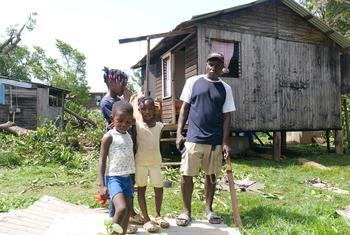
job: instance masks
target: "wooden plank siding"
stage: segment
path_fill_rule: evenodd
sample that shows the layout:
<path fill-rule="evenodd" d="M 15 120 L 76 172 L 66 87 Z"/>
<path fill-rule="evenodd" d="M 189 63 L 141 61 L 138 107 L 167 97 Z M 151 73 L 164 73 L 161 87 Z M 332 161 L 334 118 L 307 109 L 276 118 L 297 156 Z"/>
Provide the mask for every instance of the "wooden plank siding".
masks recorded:
<path fill-rule="evenodd" d="M 166 98 L 168 99 L 163 99 L 162 104 L 162 121 L 164 124 L 171 123 L 172 121 L 172 104 L 173 106 L 172 99 L 170 98 Z"/>
<path fill-rule="evenodd" d="M 19 108 L 20 112 L 16 113 L 14 117 L 14 122 L 19 126 L 25 128 L 34 130 L 37 126 L 37 122 L 36 117 L 37 117 L 36 90 L 35 88 L 28 89 L 16 87 L 12 89 L 12 104 L 13 108 Z M 10 106 L 10 90 L 9 86 L 5 86 L 5 101 L 9 108 Z M 13 121 L 13 117 L 14 116 L 10 115 L 10 121 Z M 9 114 L 4 114 L 7 116 Z"/>
<path fill-rule="evenodd" d="M 190 40 L 186 42 L 185 47 L 185 77 L 186 79 L 196 75 L 198 74 L 198 69 L 197 60 L 198 56 L 197 41 L 197 37 L 195 34 Z"/>
<path fill-rule="evenodd" d="M 206 19 L 197 25 L 198 55 L 198 74 L 205 73 L 205 60 L 210 51 L 210 40 L 217 40 L 236 41 L 240 42 L 240 52 L 241 71 L 240 78 L 223 78 L 232 87 L 237 110 L 232 116 L 232 130 L 303 130 L 336 129 L 341 128 L 340 98 L 340 49 L 323 33 L 319 31 L 312 25 L 289 8 L 279 1 L 270 1 L 228 14 Z"/>
<path fill-rule="evenodd" d="M 313 44 L 281 40 L 274 38 L 257 35 L 233 32 L 203 27 L 205 34 L 205 45 L 202 51 L 203 55 L 209 52 L 209 39 L 216 38 L 227 40 L 241 41 L 241 66 L 242 72 L 240 78 L 227 78 L 223 79 L 233 88 L 234 97 L 237 110 L 232 116 L 232 129 L 237 130 L 301 130 L 324 129 L 336 129 L 341 128 L 340 111 L 340 69 L 339 48 L 335 46 L 330 47 Z"/>
<path fill-rule="evenodd" d="M 171 98 L 162 99 L 162 85 L 161 62 L 161 56 L 156 62 L 156 75 L 155 73 L 156 78 L 155 82 L 156 90 L 155 95 L 156 93 L 156 98 L 162 100 L 162 119 L 163 123 L 171 123 L 172 119 L 173 111 L 173 103 Z M 192 76 L 197 75 L 197 42 L 196 44 L 197 36 L 195 35 L 185 42 L 178 48 L 185 48 L 185 77 L 186 79 Z M 181 89 L 182 91 L 182 86 Z"/>
<path fill-rule="evenodd" d="M 325 34 L 319 31 L 310 23 L 279 1 L 270 1 L 237 11 L 231 14 L 227 14 L 213 18 L 205 20 L 201 23 L 208 27 L 243 33 L 276 38 L 283 40 L 324 45 L 331 46 L 332 42 Z M 201 32 L 201 28 L 199 28 L 199 35 Z"/>
<path fill-rule="evenodd" d="M 346 53 L 346 54 L 341 55 L 341 83 L 342 93 L 349 93 L 350 91 L 350 53 Z"/>
<path fill-rule="evenodd" d="M 9 106 L 7 105 L 0 105 L 0 123 L 4 123 L 10 120 L 8 118 Z"/>

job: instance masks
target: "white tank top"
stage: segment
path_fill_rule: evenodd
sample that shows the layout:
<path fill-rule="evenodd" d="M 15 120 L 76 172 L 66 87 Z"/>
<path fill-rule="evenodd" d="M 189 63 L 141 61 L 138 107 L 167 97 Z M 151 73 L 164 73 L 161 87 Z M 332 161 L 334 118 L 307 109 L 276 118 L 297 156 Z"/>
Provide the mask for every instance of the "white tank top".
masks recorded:
<path fill-rule="evenodd" d="M 129 133 L 121 133 L 114 129 L 108 131 L 108 133 L 112 135 L 113 139 L 111 144 L 109 148 L 107 165 L 105 174 L 108 176 L 121 176 L 129 174 L 135 174 L 135 166 L 133 150 L 133 143 Z"/>

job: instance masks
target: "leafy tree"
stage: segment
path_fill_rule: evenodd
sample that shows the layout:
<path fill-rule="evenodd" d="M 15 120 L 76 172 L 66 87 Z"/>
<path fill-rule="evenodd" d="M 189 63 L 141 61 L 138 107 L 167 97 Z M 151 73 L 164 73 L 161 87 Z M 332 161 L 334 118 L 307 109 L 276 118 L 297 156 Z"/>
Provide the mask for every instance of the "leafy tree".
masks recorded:
<path fill-rule="evenodd" d="M 30 81 L 30 68 L 28 67 L 28 63 L 30 59 L 30 52 L 27 47 L 17 46 L 16 47 L 12 49 L 10 53 L 5 57 L 0 57 L 0 75 L 9 77 L 14 79 L 21 80 L 25 80 Z"/>
<path fill-rule="evenodd" d="M 32 31 L 36 25 L 36 21 L 35 16 L 38 14 L 34 12 L 32 13 L 31 13 L 27 19 L 27 20 L 19 30 L 19 26 L 17 25 L 9 26 L 6 31 L 8 38 L 2 43 L 0 43 L 0 58 L 8 56 L 9 52 L 10 52 L 16 48 L 18 43 L 21 41 L 21 33 L 22 35 L 24 29 L 27 29 L 28 31 Z"/>
<path fill-rule="evenodd" d="M 68 44 L 60 40 L 56 39 L 56 45 L 59 50 L 61 55 L 63 59 L 63 64 L 62 68 L 63 68 L 64 75 L 63 79 L 59 77 L 52 81 L 52 85 L 66 88 L 72 91 L 72 93 L 76 98 L 77 103 L 83 104 L 89 102 L 89 88 L 88 83 L 86 79 L 86 61 L 85 63 L 86 58 L 84 54 L 73 48 Z"/>
<path fill-rule="evenodd" d="M 34 46 L 34 51 L 31 56 L 30 64 L 31 74 L 36 78 L 50 85 L 67 89 L 71 91 L 71 96 L 74 97 L 75 103 L 84 104 L 89 100 L 89 87 L 86 78 L 86 66 L 84 54 L 73 48 L 69 44 L 57 39 L 56 40 L 56 46 L 58 49 L 62 58 L 61 61 L 46 55 L 45 50 L 38 46 Z"/>
<path fill-rule="evenodd" d="M 327 23 L 330 27 L 334 28 L 345 36 L 350 37 L 350 0 L 300 0 L 300 3 L 304 6 L 315 15 Z"/>

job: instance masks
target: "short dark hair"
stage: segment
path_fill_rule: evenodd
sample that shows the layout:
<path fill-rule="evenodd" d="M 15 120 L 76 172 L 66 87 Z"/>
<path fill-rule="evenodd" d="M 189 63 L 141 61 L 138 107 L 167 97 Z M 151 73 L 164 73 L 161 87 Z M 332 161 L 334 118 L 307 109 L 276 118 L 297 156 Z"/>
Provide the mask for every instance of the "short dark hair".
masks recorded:
<path fill-rule="evenodd" d="M 117 111 L 125 113 L 133 114 L 133 108 L 131 104 L 123 100 L 119 101 L 118 101 L 113 104 L 112 110 L 112 114 L 114 117 Z"/>

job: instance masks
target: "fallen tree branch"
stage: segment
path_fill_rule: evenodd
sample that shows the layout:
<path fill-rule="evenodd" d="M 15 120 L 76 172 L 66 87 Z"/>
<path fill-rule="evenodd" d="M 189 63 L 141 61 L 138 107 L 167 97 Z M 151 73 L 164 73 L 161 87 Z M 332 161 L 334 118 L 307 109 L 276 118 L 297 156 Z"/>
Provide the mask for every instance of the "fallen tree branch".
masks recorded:
<path fill-rule="evenodd" d="M 18 126 L 17 127 L 15 123 L 9 121 L 6 123 L 0 124 L 0 130 L 3 130 L 10 133 L 15 135 L 18 136 L 22 135 L 28 132 L 28 129 L 26 129 Z"/>
<path fill-rule="evenodd" d="M 64 108 L 64 111 L 73 116 L 80 121 L 83 125 L 88 124 L 92 125 L 93 127 L 97 127 L 97 125 L 93 120 L 82 117 L 77 114 L 71 110 L 67 108 Z"/>

